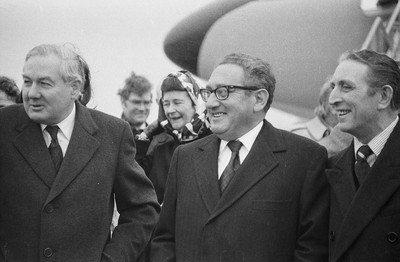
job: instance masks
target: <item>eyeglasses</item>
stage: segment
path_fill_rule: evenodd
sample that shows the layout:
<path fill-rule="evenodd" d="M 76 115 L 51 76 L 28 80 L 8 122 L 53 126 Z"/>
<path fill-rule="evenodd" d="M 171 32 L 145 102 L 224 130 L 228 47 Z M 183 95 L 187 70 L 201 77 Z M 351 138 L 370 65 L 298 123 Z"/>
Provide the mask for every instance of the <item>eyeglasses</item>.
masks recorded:
<path fill-rule="evenodd" d="M 235 89 L 248 90 L 259 90 L 260 88 L 253 86 L 245 86 L 227 85 L 222 85 L 213 90 L 205 89 L 200 89 L 200 94 L 204 102 L 207 102 L 208 99 L 212 93 L 214 93 L 218 100 L 222 101 L 227 99 L 228 98 L 230 93 L 235 91 Z"/>
<path fill-rule="evenodd" d="M 137 106 L 141 106 L 142 104 L 146 107 L 147 107 L 151 106 L 152 102 L 151 100 L 129 100 L 128 98 L 127 102 L 128 101 L 134 105 Z"/>

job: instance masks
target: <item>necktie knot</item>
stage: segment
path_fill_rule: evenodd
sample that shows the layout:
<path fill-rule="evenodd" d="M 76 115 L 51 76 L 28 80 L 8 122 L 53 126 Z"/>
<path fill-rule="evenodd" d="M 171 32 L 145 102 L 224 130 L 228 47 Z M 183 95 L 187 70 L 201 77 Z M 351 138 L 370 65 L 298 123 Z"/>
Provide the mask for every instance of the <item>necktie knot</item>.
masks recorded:
<path fill-rule="evenodd" d="M 46 130 L 50 135 L 52 139 L 52 140 L 56 140 L 57 142 L 57 135 L 59 128 L 56 124 L 56 126 L 51 126 L 49 125 L 45 128 Z"/>
<path fill-rule="evenodd" d="M 240 149 L 242 145 L 242 143 L 240 141 L 236 140 L 234 141 L 227 142 L 229 143 L 227 144 L 231 151 L 234 152 L 238 152 Z"/>
<path fill-rule="evenodd" d="M 356 159 L 357 162 L 365 161 L 373 152 L 372 151 L 368 145 L 364 145 L 360 147 L 357 152 Z"/>

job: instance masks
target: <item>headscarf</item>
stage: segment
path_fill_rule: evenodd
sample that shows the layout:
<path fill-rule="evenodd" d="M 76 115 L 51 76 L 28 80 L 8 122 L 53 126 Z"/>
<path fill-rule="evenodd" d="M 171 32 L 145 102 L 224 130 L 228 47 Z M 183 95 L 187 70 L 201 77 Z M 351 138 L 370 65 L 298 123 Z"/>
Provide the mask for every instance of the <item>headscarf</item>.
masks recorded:
<path fill-rule="evenodd" d="M 189 72 L 184 70 L 181 70 L 175 73 L 170 73 L 164 80 L 161 86 L 162 96 L 165 92 L 172 91 L 186 91 L 195 106 L 196 110 L 199 108 L 199 99 L 200 87 L 192 76 Z M 165 116 L 164 120 L 160 122 L 160 125 L 166 130 L 173 134 L 177 137 L 179 141 L 184 142 L 188 142 L 193 140 L 197 138 L 200 134 L 206 118 L 205 112 L 196 112 L 191 121 L 183 127 L 182 131 L 174 130 L 169 122 Z"/>

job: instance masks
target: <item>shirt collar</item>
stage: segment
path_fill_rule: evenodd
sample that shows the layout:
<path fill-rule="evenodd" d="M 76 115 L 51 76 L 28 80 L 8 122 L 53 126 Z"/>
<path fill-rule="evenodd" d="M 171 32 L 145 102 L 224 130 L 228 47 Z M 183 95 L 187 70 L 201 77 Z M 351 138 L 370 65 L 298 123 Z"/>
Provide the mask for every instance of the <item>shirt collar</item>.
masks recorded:
<path fill-rule="evenodd" d="M 385 144 L 393 130 L 397 123 L 399 119 L 398 115 L 395 120 L 384 130 L 379 134 L 372 139 L 368 144 L 368 145 L 372 151 L 376 156 L 377 157 L 381 152 Z M 354 138 L 354 149 L 355 155 L 358 150 L 363 144 L 356 138 Z"/>
<path fill-rule="evenodd" d="M 324 136 L 325 133 L 328 129 L 317 116 L 306 123 L 307 128 L 313 138 L 317 141 L 321 140 Z"/>
<path fill-rule="evenodd" d="M 240 141 L 249 152 L 263 126 L 263 121 L 259 121 L 261 122 L 255 126 L 255 127 L 245 134 L 237 139 L 239 141 Z M 226 147 L 229 141 L 223 140 L 221 140 L 220 147 L 220 153 Z"/>
<path fill-rule="evenodd" d="M 65 135 L 68 140 L 70 140 L 74 126 L 75 119 L 76 113 L 76 106 L 74 102 L 73 108 L 70 114 L 63 120 L 60 123 L 56 124 L 60 129 L 63 134 Z M 41 124 L 41 126 L 42 132 L 47 126 L 47 125 Z"/>

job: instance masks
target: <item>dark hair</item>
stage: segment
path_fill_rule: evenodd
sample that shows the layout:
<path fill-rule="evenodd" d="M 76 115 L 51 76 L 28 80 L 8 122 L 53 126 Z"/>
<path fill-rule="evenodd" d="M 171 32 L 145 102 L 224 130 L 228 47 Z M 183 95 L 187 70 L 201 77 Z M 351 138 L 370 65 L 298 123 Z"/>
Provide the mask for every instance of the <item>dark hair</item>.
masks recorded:
<path fill-rule="evenodd" d="M 269 92 L 269 97 L 266 105 L 264 110 L 267 111 L 272 103 L 273 99 L 276 81 L 274 76 L 272 72 L 270 64 L 260 59 L 246 54 L 240 53 L 233 53 L 224 57 L 222 61 L 217 65 L 228 64 L 234 64 L 239 66 L 243 69 L 245 78 L 245 84 L 258 87 L 261 89 L 265 89 Z"/>
<path fill-rule="evenodd" d="M 398 64 L 391 58 L 386 55 L 378 53 L 374 51 L 370 50 L 362 50 L 360 51 L 352 51 L 344 53 L 339 59 L 339 63 L 345 60 L 350 60 L 358 62 L 364 64 L 368 66 L 369 72 L 367 76 L 367 80 L 372 92 L 368 93 L 372 95 L 380 88 L 386 85 L 392 86 L 393 92 L 393 96 L 391 102 L 391 107 L 394 109 L 400 109 L 400 96 L 399 92 L 400 84 L 400 70 Z"/>
<path fill-rule="evenodd" d="M 5 76 L 0 76 L 0 90 L 4 92 L 8 98 L 16 103 L 21 102 L 20 99 L 20 91 L 14 80 L 11 79 Z"/>
<path fill-rule="evenodd" d="M 131 72 L 131 75 L 125 80 L 125 84 L 123 88 L 118 90 L 118 94 L 121 98 L 122 101 L 128 100 L 131 93 L 138 94 L 136 95 L 141 96 L 144 94 L 152 91 L 152 86 L 148 79 L 143 76 L 137 75 L 133 72 Z"/>
<path fill-rule="evenodd" d="M 187 92 L 193 103 L 193 105 L 197 105 L 197 99 L 199 95 L 200 89 L 200 88 L 196 81 L 193 77 L 188 71 L 184 70 L 181 70 L 175 73 L 170 73 L 163 81 L 161 85 L 161 89 L 162 95 L 163 96 L 165 92 L 172 91 L 183 91 Z"/>

